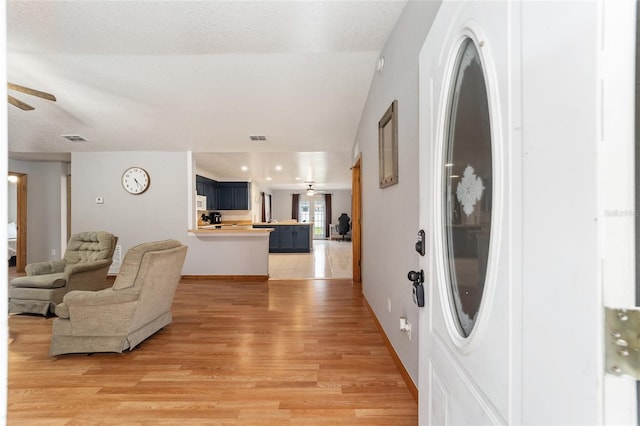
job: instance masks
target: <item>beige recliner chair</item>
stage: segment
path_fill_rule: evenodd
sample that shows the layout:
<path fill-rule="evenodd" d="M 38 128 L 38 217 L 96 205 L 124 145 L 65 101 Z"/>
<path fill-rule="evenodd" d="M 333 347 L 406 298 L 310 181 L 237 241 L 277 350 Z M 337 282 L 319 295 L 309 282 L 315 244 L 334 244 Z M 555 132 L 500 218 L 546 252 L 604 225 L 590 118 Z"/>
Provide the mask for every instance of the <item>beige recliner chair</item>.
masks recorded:
<path fill-rule="evenodd" d="M 57 261 L 33 263 L 26 266 L 26 276 L 18 277 L 11 280 L 9 290 L 9 313 L 32 313 L 44 315 L 54 311 L 56 305 L 62 302 L 64 294 L 73 290 L 101 290 L 109 285 L 106 279 L 118 238 L 110 233 L 102 231 L 96 232 L 83 232 L 72 235 L 69 241 L 63 258 Z"/>
<path fill-rule="evenodd" d="M 65 295 L 63 303 L 57 306 L 56 311 L 57 318 L 53 321 L 50 355 L 70 353 L 121 352 L 127 349 L 131 350 L 145 339 L 172 322 L 171 308 L 176 288 L 180 280 L 187 247 L 174 240 L 167 240 L 138 245 L 128 250 L 113 287 L 96 292 L 74 291 Z"/>

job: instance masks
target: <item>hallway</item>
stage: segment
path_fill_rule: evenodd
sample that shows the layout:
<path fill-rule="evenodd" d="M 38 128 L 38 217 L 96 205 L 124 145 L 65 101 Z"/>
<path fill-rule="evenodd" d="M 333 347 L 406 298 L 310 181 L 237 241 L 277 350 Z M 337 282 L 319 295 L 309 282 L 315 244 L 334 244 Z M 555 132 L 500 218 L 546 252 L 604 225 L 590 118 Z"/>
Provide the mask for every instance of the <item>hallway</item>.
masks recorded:
<path fill-rule="evenodd" d="M 269 254 L 269 279 L 341 278 L 352 278 L 352 245 L 351 241 L 330 240 L 313 240 L 313 253 L 295 253 L 273 254 Z"/>

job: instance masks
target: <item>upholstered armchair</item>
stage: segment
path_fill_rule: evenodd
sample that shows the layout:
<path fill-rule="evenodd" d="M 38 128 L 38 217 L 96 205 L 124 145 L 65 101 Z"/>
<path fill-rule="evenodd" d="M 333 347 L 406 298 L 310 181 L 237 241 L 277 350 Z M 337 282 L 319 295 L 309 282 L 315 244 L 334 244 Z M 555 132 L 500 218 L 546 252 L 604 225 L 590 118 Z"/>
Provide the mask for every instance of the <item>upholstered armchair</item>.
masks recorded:
<path fill-rule="evenodd" d="M 83 232 L 72 235 L 68 243 L 64 256 L 61 260 L 28 264 L 25 269 L 27 275 L 11 280 L 9 290 L 9 313 L 31 313 L 45 315 L 54 311 L 56 305 L 62 302 L 64 294 L 73 290 L 99 290 L 109 286 L 106 279 L 118 238 L 112 234 L 102 231 L 96 232 Z"/>
<path fill-rule="evenodd" d="M 151 335 L 172 322 L 171 307 L 176 289 L 180 280 L 187 247 L 174 240 L 166 240 L 138 245 L 128 250 L 113 286 L 96 292 L 73 291 L 66 294 L 62 303 L 55 308 L 57 317 L 53 322 L 50 356 L 68 353 L 121 352 L 127 349 L 131 350 Z"/>

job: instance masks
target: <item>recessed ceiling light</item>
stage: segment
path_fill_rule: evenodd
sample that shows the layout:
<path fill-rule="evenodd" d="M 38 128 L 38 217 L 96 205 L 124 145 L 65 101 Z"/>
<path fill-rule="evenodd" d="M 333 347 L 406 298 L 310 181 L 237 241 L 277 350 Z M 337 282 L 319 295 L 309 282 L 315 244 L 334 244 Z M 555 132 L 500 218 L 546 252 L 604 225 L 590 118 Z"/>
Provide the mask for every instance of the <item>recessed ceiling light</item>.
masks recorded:
<path fill-rule="evenodd" d="M 266 179 L 267 181 L 271 181 L 273 179 L 271 177 L 267 177 Z"/>
<path fill-rule="evenodd" d="M 247 166 L 243 166 L 241 167 L 242 171 L 247 171 L 248 169 L 248 167 Z"/>
<path fill-rule="evenodd" d="M 295 177 L 295 181 L 296 180 L 298 181 L 302 179 L 299 177 Z"/>
<path fill-rule="evenodd" d="M 274 168 L 278 171 L 281 171 L 282 170 L 282 166 L 279 165 Z"/>

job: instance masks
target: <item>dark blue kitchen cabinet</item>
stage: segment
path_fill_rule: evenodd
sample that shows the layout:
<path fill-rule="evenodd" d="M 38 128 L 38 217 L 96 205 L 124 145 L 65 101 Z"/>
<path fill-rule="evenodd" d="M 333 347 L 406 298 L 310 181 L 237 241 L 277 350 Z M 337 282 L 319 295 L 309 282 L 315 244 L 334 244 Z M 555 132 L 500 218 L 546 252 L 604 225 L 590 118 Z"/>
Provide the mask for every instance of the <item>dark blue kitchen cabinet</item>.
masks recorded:
<path fill-rule="evenodd" d="M 309 225 L 292 225 L 263 224 L 254 226 L 254 228 L 272 228 L 275 230 L 270 233 L 269 240 L 269 253 L 306 253 L 310 252 L 311 243 L 310 238 L 310 230 Z"/>
<path fill-rule="evenodd" d="M 198 195 L 202 195 L 207 197 L 207 201 L 206 210 L 214 210 L 218 208 L 218 200 L 217 187 L 218 183 L 214 180 L 198 175 L 196 175 L 196 191 Z"/>
<path fill-rule="evenodd" d="M 198 195 L 203 195 L 207 197 L 207 210 L 250 210 L 250 200 L 251 194 L 249 182 L 219 182 L 196 174 L 196 191 Z"/>
<path fill-rule="evenodd" d="M 250 210 L 250 182 L 218 182 L 218 210 Z"/>

